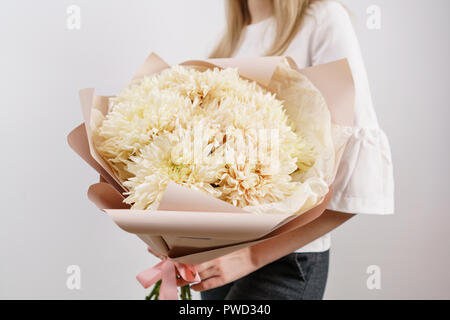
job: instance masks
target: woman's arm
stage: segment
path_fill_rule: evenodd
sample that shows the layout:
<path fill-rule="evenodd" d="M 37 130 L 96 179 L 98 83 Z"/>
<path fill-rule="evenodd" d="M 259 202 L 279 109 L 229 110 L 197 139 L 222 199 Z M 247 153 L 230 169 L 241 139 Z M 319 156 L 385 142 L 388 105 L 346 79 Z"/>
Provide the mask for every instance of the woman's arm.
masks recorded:
<path fill-rule="evenodd" d="M 212 289 L 221 286 L 245 276 L 258 269 L 288 254 L 322 236 L 333 230 L 355 215 L 326 210 L 320 217 L 305 225 L 291 231 L 255 245 L 195 266 L 202 280 L 199 284 L 191 286 L 194 290 L 201 291 Z M 177 281 L 177 285 L 185 285 L 188 283 L 181 279 Z"/>
<path fill-rule="evenodd" d="M 258 268 L 259 268 L 280 258 L 304 246 L 322 236 L 330 232 L 354 216 L 353 214 L 350 214 L 326 210 L 320 217 L 309 223 L 292 231 L 286 233 L 272 239 L 255 245 L 251 247 L 251 254 L 254 262 L 252 263 Z"/>

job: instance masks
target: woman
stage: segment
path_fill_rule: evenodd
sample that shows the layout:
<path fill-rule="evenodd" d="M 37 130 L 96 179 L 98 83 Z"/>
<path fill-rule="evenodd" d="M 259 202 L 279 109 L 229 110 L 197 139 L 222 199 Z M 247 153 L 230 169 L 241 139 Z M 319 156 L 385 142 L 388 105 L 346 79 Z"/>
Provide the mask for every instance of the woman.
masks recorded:
<path fill-rule="evenodd" d="M 379 128 L 372 104 L 364 66 L 356 37 L 346 10 L 337 2 L 329 1 L 295 0 L 227 0 L 227 14 L 228 26 L 226 33 L 211 57 L 231 57 L 271 55 L 290 55 L 301 68 L 347 58 L 353 73 L 356 91 L 355 104 L 355 130 L 347 146 L 337 178 L 333 186 L 334 192 L 333 197 L 325 213 L 319 218 L 306 226 L 276 238 L 196 266 L 202 281 L 191 288 L 201 291 L 202 299 L 322 299 L 327 279 L 330 243 L 330 232 L 356 214 L 393 214 L 393 181 L 391 155 L 387 138 Z M 178 285 L 186 285 L 180 279 Z"/>

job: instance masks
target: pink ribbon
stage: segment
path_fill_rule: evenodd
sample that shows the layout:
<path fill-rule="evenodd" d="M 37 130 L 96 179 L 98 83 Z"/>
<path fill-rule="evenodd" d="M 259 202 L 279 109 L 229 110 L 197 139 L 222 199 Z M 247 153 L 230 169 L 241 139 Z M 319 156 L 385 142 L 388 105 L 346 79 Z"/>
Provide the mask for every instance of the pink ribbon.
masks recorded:
<path fill-rule="evenodd" d="M 161 286 L 159 292 L 159 300 L 178 300 L 178 292 L 176 282 L 176 270 L 183 279 L 189 282 L 197 282 L 201 280 L 196 270 L 194 265 L 179 263 L 166 259 L 165 259 L 153 267 L 139 273 L 136 278 L 144 288 L 148 288 L 162 278 Z"/>

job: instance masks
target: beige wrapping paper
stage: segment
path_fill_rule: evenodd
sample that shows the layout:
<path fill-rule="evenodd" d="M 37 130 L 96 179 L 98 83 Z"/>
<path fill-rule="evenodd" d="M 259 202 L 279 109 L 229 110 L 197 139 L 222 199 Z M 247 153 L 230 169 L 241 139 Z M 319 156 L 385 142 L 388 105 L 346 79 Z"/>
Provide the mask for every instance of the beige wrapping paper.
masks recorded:
<path fill-rule="evenodd" d="M 88 192 L 88 198 L 99 208 L 108 214 L 119 227 L 128 232 L 135 234 L 153 250 L 178 262 L 189 263 L 201 263 L 293 230 L 308 223 L 321 215 L 326 208 L 332 193 L 332 187 L 326 197 L 314 208 L 296 215 L 288 214 L 260 214 L 250 213 L 206 194 L 173 183 L 169 184 L 157 210 L 148 211 L 130 210 L 128 205 L 123 203 L 122 193 L 125 189 L 115 177 L 110 167 L 95 150 L 91 136 L 91 128 L 96 120 L 96 114 L 106 115 L 109 104 L 109 97 L 95 96 L 93 89 L 82 89 L 80 94 L 84 123 L 73 130 L 68 137 L 68 141 L 73 150 L 102 176 L 107 181 L 92 185 Z M 343 60 L 301 70 L 300 71 L 291 58 L 286 57 L 291 67 L 306 76 L 321 93 L 327 103 L 333 123 L 342 126 L 353 126 L 354 87 L 352 76 L 347 61 Z M 242 77 L 256 81 L 264 87 L 269 87 L 276 68 L 284 57 L 260 57 L 262 58 L 196 60 L 184 62 L 181 65 L 211 68 L 237 68 Z M 160 57 L 152 53 L 134 76 L 133 80 L 157 73 L 169 67 Z M 345 147 L 345 141 L 336 151 L 335 172 Z"/>

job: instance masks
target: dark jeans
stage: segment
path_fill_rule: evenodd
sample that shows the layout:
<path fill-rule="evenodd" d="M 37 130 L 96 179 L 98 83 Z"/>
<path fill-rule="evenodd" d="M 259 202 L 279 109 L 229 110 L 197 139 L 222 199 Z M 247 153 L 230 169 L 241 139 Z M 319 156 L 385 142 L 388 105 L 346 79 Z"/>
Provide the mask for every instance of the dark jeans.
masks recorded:
<path fill-rule="evenodd" d="M 315 253 L 292 253 L 259 269 L 248 275 L 233 282 L 217 288 L 201 292 L 201 298 L 204 300 L 315 300 L 321 300 L 324 293 L 328 274 L 329 256 L 329 251 Z"/>

